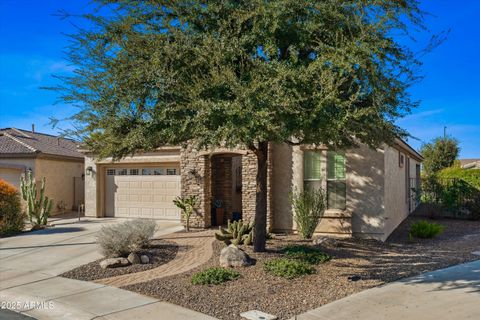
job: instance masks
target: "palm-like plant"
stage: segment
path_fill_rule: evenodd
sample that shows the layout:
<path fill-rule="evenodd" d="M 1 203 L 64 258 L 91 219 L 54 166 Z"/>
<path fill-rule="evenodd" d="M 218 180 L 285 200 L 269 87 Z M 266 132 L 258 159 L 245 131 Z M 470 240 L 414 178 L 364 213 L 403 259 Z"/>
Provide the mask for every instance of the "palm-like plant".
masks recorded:
<path fill-rule="evenodd" d="M 177 207 L 181 209 L 185 220 L 185 225 L 187 233 L 189 231 L 190 223 L 190 218 L 196 206 L 198 197 L 194 195 L 190 195 L 192 196 L 182 197 L 176 197 L 173 201 L 173 202 Z"/>

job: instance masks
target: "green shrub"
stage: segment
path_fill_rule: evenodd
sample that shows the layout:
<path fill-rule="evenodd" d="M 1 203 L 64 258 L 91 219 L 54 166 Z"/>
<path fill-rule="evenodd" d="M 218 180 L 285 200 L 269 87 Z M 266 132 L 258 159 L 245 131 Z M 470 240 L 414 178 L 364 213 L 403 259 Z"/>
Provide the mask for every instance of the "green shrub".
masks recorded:
<path fill-rule="evenodd" d="M 314 232 L 325 211 L 326 206 L 325 195 L 324 191 L 321 189 L 316 189 L 314 190 L 308 190 L 301 192 L 296 192 L 292 194 L 290 200 L 294 209 L 294 218 L 299 232 L 304 239 L 311 239 Z"/>
<path fill-rule="evenodd" d="M 290 246 L 283 249 L 283 251 L 288 258 L 299 260 L 313 265 L 326 262 L 331 260 L 331 256 L 323 252 L 317 248 L 306 246 L 296 245 L 298 246 Z"/>
<path fill-rule="evenodd" d="M 272 260 L 266 261 L 264 265 L 264 270 L 268 273 L 272 274 L 276 276 L 283 277 L 288 279 L 292 279 L 298 277 L 309 274 L 313 274 L 315 271 L 314 267 L 309 264 L 309 263 L 295 259 L 283 258 L 278 258 Z"/>
<path fill-rule="evenodd" d="M 441 170 L 438 174 L 438 177 L 442 179 L 459 179 L 464 181 L 473 187 L 480 191 L 480 170 L 470 169 L 464 169 L 457 167 L 452 167 Z"/>
<path fill-rule="evenodd" d="M 97 241 L 100 247 L 102 254 L 106 257 L 125 257 L 133 252 L 137 252 L 148 245 L 153 237 L 157 229 L 157 225 L 155 221 L 147 219 L 135 219 L 112 225 L 103 226 L 98 235 L 97 236 Z"/>
<path fill-rule="evenodd" d="M 191 279 L 192 284 L 197 285 L 217 285 L 225 282 L 234 280 L 240 277 L 240 273 L 236 271 L 231 269 L 215 267 L 212 267 L 202 271 L 194 274 Z"/>
<path fill-rule="evenodd" d="M 409 238 L 413 238 L 414 237 L 426 239 L 432 238 L 440 234 L 444 231 L 444 226 L 441 225 L 436 223 L 431 223 L 425 220 L 421 220 L 421 221 L 416 222 L 411 226 L 409 234 Z"/>
<path fill-rule="evenodd" d="M 25 217 L 22 211 L 21 207 L 20 198 L 20 194 L 18 190 L 12 185 L 1 179 L 0 180 L 0 235 L 4 236 L 22 231 L 24 229 Z"/>

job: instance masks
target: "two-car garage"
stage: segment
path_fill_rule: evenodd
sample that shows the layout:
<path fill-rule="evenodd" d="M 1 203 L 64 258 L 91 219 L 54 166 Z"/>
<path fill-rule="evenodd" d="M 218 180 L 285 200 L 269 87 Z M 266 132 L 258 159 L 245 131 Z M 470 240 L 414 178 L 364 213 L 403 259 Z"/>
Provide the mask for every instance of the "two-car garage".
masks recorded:
<path fill-rule="evenodd" d="M 173 164 L 125 165 L 106 166 L 104 172 L 105 182 L 104 215 L 108 217 L 135 218 L 145 218 L 180 221 L 180 211 L 173 203 L 174 198 L 180 195 L 180 179 L 178 162 Z"/>

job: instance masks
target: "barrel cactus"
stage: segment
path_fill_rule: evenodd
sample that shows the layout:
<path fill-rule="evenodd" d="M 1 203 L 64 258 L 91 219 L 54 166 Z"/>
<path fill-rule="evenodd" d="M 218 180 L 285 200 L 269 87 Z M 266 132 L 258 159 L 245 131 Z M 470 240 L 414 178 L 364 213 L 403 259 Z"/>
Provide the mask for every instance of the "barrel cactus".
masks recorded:
<path fill-rule="evenodd" d="M 45 186 L 46 180 L 43 176 L 39 192 L 37 192 L 37 186 L 34 178 L 31 171 L 29 171 L 26 177 L 21 176 L 21 191 L 23 200 L 26 201 L 26 212 L 31 224 L 34 229 L 39 228 L 46 225 L 48 218 L 50 215 L 53 204 L 53 201 L 45 195 Z"/>
<path fill-rule="evenodd" d="M 228 220 L 227 229 L 220 227 L 219 232 L 215 234 L 215 238 L 220 241 L 222 241 L 227 245 L 231 244 L 238 245 L 248 245 L 252 244 L 253 238 L 253 224 L 243 222 L 242 220 L 231 222 Z"/>

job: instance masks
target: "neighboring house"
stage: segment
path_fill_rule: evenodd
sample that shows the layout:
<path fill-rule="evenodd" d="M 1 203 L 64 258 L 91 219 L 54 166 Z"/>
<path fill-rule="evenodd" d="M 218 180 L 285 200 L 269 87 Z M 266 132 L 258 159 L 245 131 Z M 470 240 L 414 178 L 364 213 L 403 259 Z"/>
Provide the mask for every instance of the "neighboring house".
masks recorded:
<path fill-rule="evenodd" d="M 10 128 L 0 129 L 0 178 L 9 182 L 19 189 L 20 185 L 20 177 L 31 170 L 38 186 L 44 176 L 46 180 L 46 195 L 54 200 L 53 213 L 59 212 L 59 206 L 65 205 L 66 210 L 76 209 L 78 205 L 84 203 L 84 156 L 77 151 L 77 143 L 72 140 L 35 132 L 32 125 L 32 131 Z"/>
<path fill-rule="evenodd" d="M 480 159 L 460 159 L 460 166 L 464 169 L 480 169 Z"/>
<path fill-rule="evenodd" d="M 269 148 L 268 193 L 268 227 L 270 231 L 290 232 L 296 229 L 292 216 L 292 207 L 289 201 L 289 194 L 295 190 L 301 191 L 305 188 L 323 187 L 327 194 L 328 209 L 317 230 L 318 233 L 373 238 L 385 240 L 416 206 L 415 196 L 411 190 L 419 187 L 421 156 L 405 142 L 398 139 L 393 147 L 385 146 L 377 150 L 362 147 L 341 153 L 305 146 L 291 146 L 284 144 L 271 144 Z M 93 155 L 86 152 L 86 216 L 134 217 L 177 220 L 181 219 L 179 210 L 171 202 L 178 195 L 198 195 L 197 215 L 192 216 L 192 226 L 207 227 L 212 225 L 215 205 L 221 205 L 225 212 L 223 223 L 234 215 L 252 221 L 255 213 L 256 173 L 256 156 L 248 150 L 216 149 L 212 151 L 195 150 L 191 145 L 185 148 L 169 147 L 160 148 L 155 152 L 140 154 L 114 162 L 109 159 L 97 161 Z"/>

